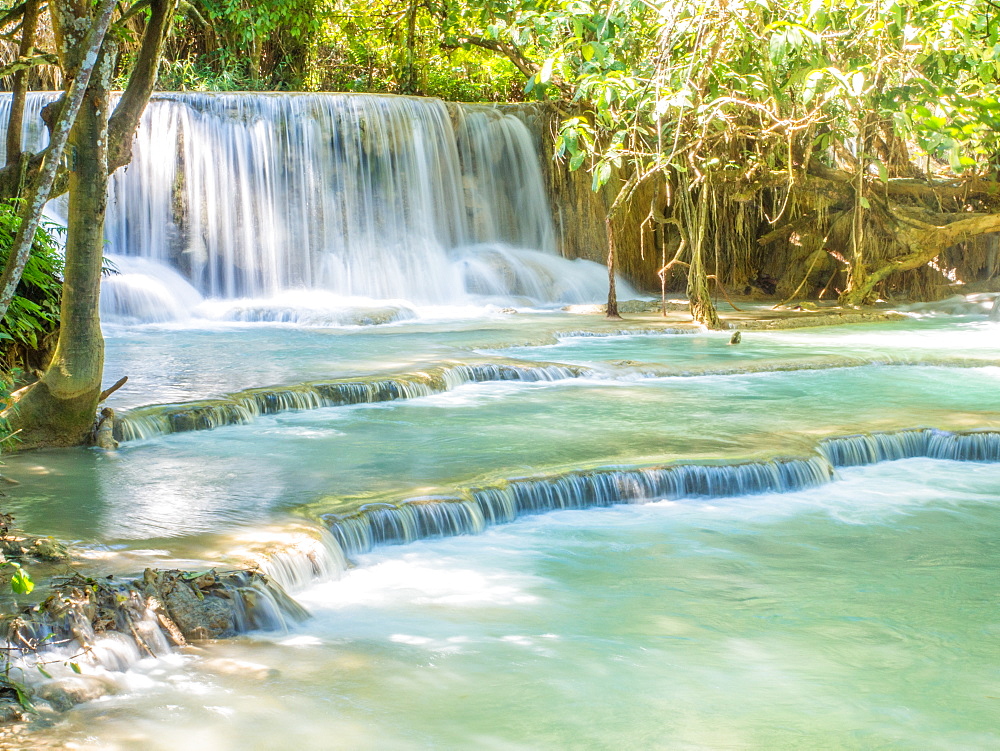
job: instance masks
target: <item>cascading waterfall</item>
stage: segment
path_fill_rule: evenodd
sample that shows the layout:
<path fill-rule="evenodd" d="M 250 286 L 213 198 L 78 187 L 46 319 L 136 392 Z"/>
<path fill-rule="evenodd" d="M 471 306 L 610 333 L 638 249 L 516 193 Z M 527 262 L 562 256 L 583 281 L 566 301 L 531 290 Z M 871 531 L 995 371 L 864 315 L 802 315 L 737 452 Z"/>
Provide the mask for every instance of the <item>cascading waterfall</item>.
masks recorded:
<path fill-rule="evenodd" d="M 406 543 L 425 538 L 479 533 L 489 526 L 508 523 L 522 516 L 557 510 L 594 508 L 626 503 L 643 503 L 662 499 L 711 498 L 794 491 L 814 487 L 837 480 L 836 469 L 918 457 L 974 462 L 1000 462 L 1000 433 L 993 431 L 952 432 L 934 429 L 918 429 L 827 438 L 819 443 L 818 456 L 735 463 L 705 464 L 678 464 L 654 467 L 623 467 L 601 468 L 540 477 L 515 478 L 501 483 L 468 488 L 455 496 L 406 498 L 396 503 L 368 503 L 349 514 L 326 514 L 321 517 L 347 556 L 368 552 L 378 545 Z"/>
<path fill-rule="evenodd" d="M 640 468 L 604 468 L 543 477 L 513 479 L 501 484 L 467 489 L 463 495 L 451 497 L 422 497 L 406 499 L 398 503 L 370 503 L 349 514 L 329 514 L 322 517 L 347 556 L 364 553 L 379 545 L 410 542 L 417 539 L 479 533 L 491 525 L 508 523 L 523 515 L 558 510 L 579 509 L 689 497 L 718 497 L 769 492 L 786 492 L 820 485 L 833 479 L 833 468 L 823 457 L 784 459 L 733 464 L 686 464 Z"/>
<path fill-rule="evenodd" d="M 134 143 L 132 162 L 111 179 L 106 230 L 109 254 L 121 273 L 106 280 L 101 310 L 106 318 L 145 321 L 175 320 L 193 314 L 229 320 L 295 320 L 299 308 L 314 320 L 317 309 L 364 305 L 389 300 L 425 305 L 594 302 L 606 292 L 601 266 L 583 261 L 567 261 L 558 255 L 539 163 L 531 137 L 521 120 L 488 106 L 444 104 L 441 100 L 371 95 L 162 93 L 152 97 Z M 37 113 L 55 94 L 32 94 L 24 139 L 28 148 L 39 149 L 47 138 Z M 0 98 L 0 123 L 7 118 L 10 98 Z M 199 304 L 202 297 L 240 303 Z"/>
<path fill-rule="evenodd" d="M 820 451 L 834 467 L 848 467 L 869 465 L 884 461 L 921 457 L 960 461 L 983 462 L 1000 462 L 1000 433 L 989 430 L 972 431 L 960 433 L 933 429 L 917 429 L 905 431 L 863 434 L 827 439 L 820 443 Z"/>
<path fill-rule="evenodd" d="M 562 380 L 593 375 L 593 371 L 582 367 L 543 363 L 532 364 L 488 362 L 439 366 L 417 372 L 358 380 L 344 379 L 265 388 L 256 388 L 230 394 L 225 398 L 135 408 L 122 414 L 115 424 L 115 438 L 121 441 L 148 439 L 157 436 L 248 423 L 260 416 L 291 410 L 305 410 L 359 404 L 366 404 L 416 398 L 452 390 L 464 384 L 503 381 L 537 382 Z"/>

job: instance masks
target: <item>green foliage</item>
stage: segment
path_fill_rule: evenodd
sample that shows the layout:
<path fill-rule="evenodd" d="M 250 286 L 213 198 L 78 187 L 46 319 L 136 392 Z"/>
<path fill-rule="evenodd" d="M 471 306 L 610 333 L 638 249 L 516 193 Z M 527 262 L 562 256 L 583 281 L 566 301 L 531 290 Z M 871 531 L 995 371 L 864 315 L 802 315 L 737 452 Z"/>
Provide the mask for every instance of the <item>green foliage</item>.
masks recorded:
<path fill-rule="evenodd" d="M 697 180 L 708 171 L 731 170 L 750 178 L 766 170 L 801 168 L 805 154 L 822 158 L 835 141 L 855 152 L 857 139 L 874 140 L 870 131 L 885 123 L 896 138 L 920 146 L 924 154 L 949 163 L 952 171 L 995 169 L 1000 147 L 1000 27 L 987 0 L 684 0 L 656 5 L 638 0 L 591 2 L 583 0 L 501 0 L 458 10 L 452 17 L 452 34 L 476 25 L 482 37 L 528 62 L 533 72 L 523 87 L 530 96 L 568 100 L 583 110 L 564 121 L 556 151 L 575 169 L 588 165 L 598 188 L 624 163 L 641 173 L 691 173 Z M 863 155 L 878 173 L 879 156 L 868 147 Z"/>
<path fill-rule="evenodd" d="M 21 567 L 19 563 L 12 561 L 7 561 L 0 565 L 5 568 L 13 569 L 10 585 L 12 591 L 16 594 L 24 595 L 29 594 L 33 591 L 35 584 L 26 570 Z"/>
<path fill-rule="evenodd" d="M 226 91 L 247 90 L 301 90 L 417 94 L 457 101 L 505 101 L 522 97 L 523 77 L 508 59 L 460 42 L 442 33 L 443 18 L 460 19 L 450 6 L 411 0 L 282 0 L 264 5 L 243 0 L 195 0 L 179 17 L 160 72 L 159 87 L 168 90 Z"/>
<path fill-rule="evenodd" d="M 51 225 L 37 230 L 29 259 L 0 331 L 0 353 L 8 370 L 16 364 L 10 356 L 18 348 L 31 351 L 42 348 L 44 338 L 58 328 L 62 279 L 63 259 L 50 233 L 57 228 Z M 5 263 L 19 223 L 16 213 L 16 203 L 0 203 L 0 263 Z"/>

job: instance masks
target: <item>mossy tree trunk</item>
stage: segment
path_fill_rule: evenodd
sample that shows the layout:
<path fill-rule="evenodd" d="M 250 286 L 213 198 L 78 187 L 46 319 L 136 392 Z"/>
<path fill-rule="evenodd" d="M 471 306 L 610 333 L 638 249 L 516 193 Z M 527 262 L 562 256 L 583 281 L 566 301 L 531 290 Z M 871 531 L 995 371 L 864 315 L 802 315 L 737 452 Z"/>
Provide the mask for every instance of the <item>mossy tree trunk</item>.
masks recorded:
<path fill-rule="evenodd" d="M 4 414 L 13 428 L 18 429 L 22 447 L 82 444 L 89 438 L 101 392 L 104 346 L 99 317 L 99 301 L 103 259 L 107 183 L 111 171 L 130 160 L 133 135 L 154 84 L 163 44 L 176 8 L 176 0 L 149 0 L 150 15 L 129 84 L 110 117 L 110 88 L 118 47 L 110 37 L 105 40 L 69 140 L 71 156 L 67 184 L 69 195 L 66 250 L 60 332 L 52 362 L 38 381 L 15 394 L 15 405 Z M 94 6 L 85 0 L 51 0 L 50 7 L 62 68 L 72 74 L 85 62 L 84 38 L 93 21 Z"/>
<path fill-rule="evenodd" d="M 104 224 L 108 176 L 108 123 L 112 74 L 116 49 L 111 41 L 106 39 L 70 136 L 71 169 L 68 178 L 69 195 L 64 283 L 61 305 L 61 325 L 53 360 L 41 379 L 20 394 L 11 421 L 24 445 L 76 445 L 85 441 L 92 427 L 101 389 L 104 350 L 98 310 L 104 245 Z M 64 68 L 75 69 L 82 63 L 80 29 L 86 29 L 90 21 L 87 6 L 63 3 L 54 15 Z"/>
<path fill-rule="evenodd" d="M 1000 214 L 940 214 L 923 210 L 897 208 L 895 214 L 898 221 L 898 242 L 907 252 L 880 263 L 872 268 L 864 267 L 864 275 L 857 275 L 840 299 L 842 305 L 855 307 L 870 304 L 875 300 L 878 285 L 892 274 L 916 269 L 927 264 L 948 248 L 977 236 L 1000 231 Z"/>
<path fill-rule="evenodd" d="M 685 175 L 682 181 L 682 211 L 690 248 L 690 261 L 688 269 L 687 289 L 690 311 L 694 320 L 712 329 L 719 329 L 723 327 L 712 299 L 703 253 L 708 222 L 708 208 L 711 202 L 711 185 L 704 185 L 696 199 Z"/>
<path fill-rule="evenodd" d="M 606 309 L 606 318 L 613 320 L 622 320 L 618 308 L 615 273 L 616 275 L 616 255 L 614 238 L 612 225 L 610 216 L 605 218 L 605 226 L 608 249 L 607 261 L 608 279 L 608 293 Z"/>

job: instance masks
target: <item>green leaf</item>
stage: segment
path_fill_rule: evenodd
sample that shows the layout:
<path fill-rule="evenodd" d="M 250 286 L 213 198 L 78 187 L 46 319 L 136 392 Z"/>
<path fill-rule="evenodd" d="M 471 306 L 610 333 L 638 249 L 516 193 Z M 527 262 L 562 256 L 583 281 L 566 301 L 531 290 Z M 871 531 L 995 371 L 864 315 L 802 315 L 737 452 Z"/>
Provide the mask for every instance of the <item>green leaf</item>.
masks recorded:
<path fill-rule="evenodd" d="M 866 197 L 862 196 L 859 198 L 859 202 L 862 208 L 867 209 L 871 209 L 870 203 Z"/>
<path fill-rule="evenodd" d="M 598 190 L 607 183 L 611 176 L 612 168 L 611 164 L 608 162 L 601 162 L 598 166 L 593 175 L 592 186 L 592 190 L 596 192 Z"/>
<path fill-rule="evenodd" d="M 586 157 L 586 152 L 580 151 L 573 155 L 569 162 L 569 170 L 574 171 L 580 168 L 584 162 Z"/>
<path fill-rule="evenodd" d="M 29 594 L 34 588 L 34 583 L 26 571 L 18 567 L 11 579 L 11 589 L 17 594 Z"/>
<path fill-rule="evenodd" d="M 81 669 L 78 663 L 74 662 L 69 662 L 69 665 L 71 669 L 72 669 L 74 673 L 81 674 Z"/>
<path fill-rule="evenodd" d="M 51 679 L 53 676 L 46 670 L 40 665 L 36 665 L 37 670 L 45 677 Z"/>

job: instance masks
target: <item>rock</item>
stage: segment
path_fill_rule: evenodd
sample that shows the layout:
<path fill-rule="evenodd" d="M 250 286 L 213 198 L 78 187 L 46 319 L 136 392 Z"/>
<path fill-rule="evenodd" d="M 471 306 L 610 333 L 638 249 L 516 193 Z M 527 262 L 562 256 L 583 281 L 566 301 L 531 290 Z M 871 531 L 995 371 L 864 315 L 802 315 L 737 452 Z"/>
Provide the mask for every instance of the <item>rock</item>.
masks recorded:
<path fill-rule="evenodd" d="M 736 345 L 741 343 L 742 337 L 741 332 L 737 330 L 733 333 L 729 342 L 729 345 Z"/>
<path fill-rule="evenodd" d="M 37 537 L 15 533 L 0 539 L 0 553 L 7 559 L 19 561 L 30 560 L 52 562 L 66 561 L 70 557 L 67 548 L 61 543 L 51 537 Z"/>
<path fill-rule="evenodd" d="M 506 307 L 508 308 L 503 308 L 499 310 L 500 313 L 509 315 L 518 313 L 517 312 L 516 308 L 512 308 Z"/>
<path fill-rule="evenodd" d="M 112 680 L 94 675 L 73 675 L 52 680 L 41 685 L 35 692 L 39 698 L 43 699 L 58 711 L 65 711 L 71 709 L 75 705 L 94 700 L 106 695 L 116 693 L 118 688 Z"/>
<path fill-rule="evenodd" d="M 63 561 L 69 559 L 69 554 L 67 549 L 63 544 L 51 537 L 35 538 L 33 545 L 29 548 L 29 552 L 32 557 L 38 560 L 47 561 Z"/>
<path fill-rule="evenodd" d="M 0 679 L 0 725 L 5 725 L 25 719 L 27 715 L 25 707 L 21 704 L 19 695 L 16 689 L 4 679 Z"/>
<path fill-rule="evenodd" d="M 359 326 L 374 325 L 382 325 L 415 318 L 417 314 L 411 309 L 404 306 L 386 306 L 384 307 L 362 308 L 351 312 L 344 322 Z"/>
<path fill-rule="evenodd" d="M 148 593 L 156 597 L 166 610 L 169 617 L 177 626 L 186 639 L 206 639 L 217 638 L 235 633 L 235 618 L 231 604 L 211 595 L 204 594 L 193 582 L 200 579 L 205 584 L 209 575 L 203 575 L 192 581 L 186 581 L 183 576 L 173 572 L 157 572 L 147 569 L 144 575 Z"/>
<path fill-rule="evenodd" d="M 99 415 L 101 415 L 94 432 L 94 445 L 98 448 L 106 450 L 113 450 L 117 449 L 119 445 L 113 436 L 114 431 L 115 415 L 114 410 L 106 406 Z"/>
<path fill-rule="evenodd" d="M 0 725 L 10 724 L 24 719 L 26 715 L 25 710 L 16 699 L 4 697 L 0 699 Z"/>

